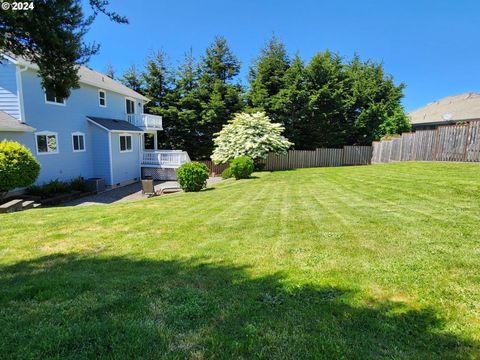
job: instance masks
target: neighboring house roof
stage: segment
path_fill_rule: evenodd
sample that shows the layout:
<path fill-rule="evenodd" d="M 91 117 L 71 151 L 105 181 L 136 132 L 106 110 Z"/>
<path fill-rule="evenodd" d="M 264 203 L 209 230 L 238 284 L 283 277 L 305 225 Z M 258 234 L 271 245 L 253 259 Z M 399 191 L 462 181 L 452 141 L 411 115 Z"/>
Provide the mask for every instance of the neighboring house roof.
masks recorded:
<path fill-rule="evenodd" d="M 104 129 L 108 131 L 117 132 L 125 131 L 126 132 L 143 132 L 143 130 L 137 127 L 126 121 L 122 120 L 106 118 L 95 117 L 91 116 L 87 116 L 87 118 L 91 122 Z"/>
<path fill-rule="evenodd" d="M 410 120 L 413 125 L 424 124 L 448 124 L 461 121 L 480 119 L 480 94 L 472 92 L 447 97 L 431 103 L 421 108 L 409 113 Z"/>
<path fill-rule="evenodd" d="M 109 90 L 120 94 L 142 100 L 148 102 L 149 100 L 148 98 L 122 84 L 99 72 L 93 70 L 85 66 L 80 66 L 78 72 L 80 82 L 86 84 L 94 86 L 105 90 Z M 7 56 L 3 54 L 6 58 L 14 62 L 19 65 L 24 66 L 38 71 L 38 66 L 35 64 L 20 57 L 12 60 L 12 57 Z"/>
<path fill-rule="evenodd" d="M 0 131 L 21 132 L 32 132 L 36 130 L 26 124 L 21 122 L 17 119 L 5 112 L 1 111 L 0 112 Z"/>

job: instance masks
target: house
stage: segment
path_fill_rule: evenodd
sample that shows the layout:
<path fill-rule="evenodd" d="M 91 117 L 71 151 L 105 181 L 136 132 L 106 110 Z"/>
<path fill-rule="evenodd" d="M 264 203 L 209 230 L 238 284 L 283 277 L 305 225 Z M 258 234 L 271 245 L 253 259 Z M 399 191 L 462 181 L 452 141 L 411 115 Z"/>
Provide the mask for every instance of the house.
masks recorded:
<path fill-rule="evenodd" d="M 188 154 L 182 151 L 157 149 L 157 133 L 162 130 L 162 117 L 143 113 L 144 104 L 150 100 L 107 76 L 83 66 L 79 68 L 80 88 L 72 90 L 71 95 L 66 99 L 42 88 L 40 79 L 37 75 L 38 67 L 25 60 L 2 55 L 4 59 L 0 64 L 0 141 L 4 139 L 17 141 L 29 148 L 41 165 L 41 171 L 37 183 L 41 184 L 55 179 L 66 180 L 80 176 L 84 178 L 102 178 L 109 187 L 121 186 L 137 181 L 143 176 L 150 175 L 157 179 L 174 179 L 176 168 L 189 160 Z"/>
<path fill-rule="evenodd" d="M 473 120 L 480 120 L 480 93 L 469 92 L 471 93 L 466 93 L 447 97 L 431 103 L 421 108 L 411 112 L 409 115 L 413 130 L 425 130 L 434 129 L 438 126 L 469 122 Z"/>

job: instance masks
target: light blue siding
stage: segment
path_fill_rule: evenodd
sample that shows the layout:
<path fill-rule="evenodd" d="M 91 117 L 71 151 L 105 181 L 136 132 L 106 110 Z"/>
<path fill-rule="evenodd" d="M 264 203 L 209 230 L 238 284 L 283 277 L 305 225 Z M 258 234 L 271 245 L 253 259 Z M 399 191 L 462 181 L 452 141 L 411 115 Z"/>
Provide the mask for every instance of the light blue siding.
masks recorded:
<path fill-rule="evenodd" d="M 109 150 L 109 133 L 106 131 L 95 125 L 90 123 L 89 126 L 91 137 L 92 146 L 91 150 L 93 155 L 93 173 L 95 177 L 99 177 L 104 179 L 106 184 L 109 185 L 113 184 L 111 177 L 110 153 Z"/>
<path fill-rule="evenodd" d="M 112 155 L 113 183 L 114 185 L 128 181 L 136 178 L 140 179 L 140 161 L 139 154 L 140 140 L 139 142 L 140 135 L 137 133 L 129 133 L 132 137 L 132 152 L 120 152 L 120 133 L 111 133 L 111 139 Z"/>
<path fill-rule="evenodd" d="M 31 149 L 35 149 L 34 138 L 31 133 L 23 132 L 0 132 L 0 141 L 4 140 L 4 139 L 18 142 L 31 150 L 34 155 L 36 153 Z"/>
<path fill-rule="evenodd" d="M 7 113 L 16 118 L 20 120 L 21 118 L 21 114 L 18 90 L 17 82 L 16 77 L 16 67 L 13 63 L 2 60 L 3 61 L 0 65 L 0 111 Z"/>
<path fill-rule="evenodd" d="M 58 154 L 37 154 L 34 133 L 10 133 L 0 132 L 0 141 L 5 138 L 17 140 L 27 146 L 38 159 L 42 167 L 38 183 L 43 183 L 55 179 L 67 180 L 80 175 L 85 178 L 96 177 L 104 178 L 108 186 L 139 178 L 140 169 L 139 158 L 139 134 L 132 134 L 134 148 L 132 153 L 119 153 L 118 134 L 112 132 L 112 164 L 110 164 L 110 153 L 108 147 L 108 132 L 88 122 L 86 116 L 92 116 L 125 120 L 125 96 L 106 90 L 106 107 L 99 107 L 98 94 L 99 88 L 84 84 L 78 89 L 73 89 L 71 95 L 66 101 L 66 106 L 46 103 L 43 89 L 39 78 L 34 70 L 29 69 L 21 73 L 23 100 L 25 117 L 24 121 L 36 129 L 36 132 L 49 131 L 58 133 Z M 72 136 L 73 132 L 80 132 L 85 134 L 86 152 L 73 152 Z M 0 78 L 2 88 L 8 88 L 13 95 L 15 82 L 5 82 Z M 136 111 L 141 114 L 143 110 L 142 101 L 135 99 Z M 15 80 L 15 66 L 11 63 L 8 68 L 12 73 Z M 4 98 L 4 94 L 0 94 L 0 99 Z M 7 72 L 1 74 L 6 76 Z"/>

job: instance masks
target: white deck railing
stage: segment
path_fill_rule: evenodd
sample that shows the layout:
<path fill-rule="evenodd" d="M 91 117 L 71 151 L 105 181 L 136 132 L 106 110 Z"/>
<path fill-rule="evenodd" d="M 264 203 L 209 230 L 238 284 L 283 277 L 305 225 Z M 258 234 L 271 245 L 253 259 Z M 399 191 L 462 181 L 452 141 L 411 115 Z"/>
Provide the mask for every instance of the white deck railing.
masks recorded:
<path fill-rule="evenodd" d="M 160 150 L 156 151 L 143 151 L 142 165 L 154 167 L 171 168 L 176 168 L 186 163 L 191 161 L 187 152 L 179 150 Z"/>
<path fill-rule="evenodd" d="M 126 114 L 126 120 L 130 123 L 138 127 L 149 129 L 163 130 L 162 123 L 162 117 L 160 116 L 148 114 Z"/>

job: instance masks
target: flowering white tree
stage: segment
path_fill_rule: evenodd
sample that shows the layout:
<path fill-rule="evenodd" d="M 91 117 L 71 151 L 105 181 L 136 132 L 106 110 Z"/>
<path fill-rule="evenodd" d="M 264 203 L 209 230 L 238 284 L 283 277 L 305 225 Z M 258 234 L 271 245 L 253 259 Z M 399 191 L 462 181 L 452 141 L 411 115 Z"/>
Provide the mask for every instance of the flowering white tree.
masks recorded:
<path fill-rule="evenodd" d="M 214 142 L 215 148 L 211 158 L 216 163 L 225 163 L 239 156 L 248 156 L 255 160 L 265 159 L 270 152 L 277 153 L 286 153 L 289 148 L 293 144 L 281 135 L 285 128 L 281 125 L 276 123 L 272 123 L 269 117 L 263 112 L 252 113 L 254 114 L 244 113 L 236 114 L 233 120 L 230 120 L 228 124 L 223 126 L 222 130 L 214 135 Z"/>

